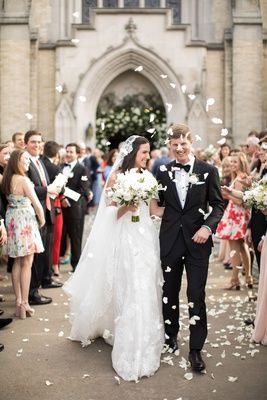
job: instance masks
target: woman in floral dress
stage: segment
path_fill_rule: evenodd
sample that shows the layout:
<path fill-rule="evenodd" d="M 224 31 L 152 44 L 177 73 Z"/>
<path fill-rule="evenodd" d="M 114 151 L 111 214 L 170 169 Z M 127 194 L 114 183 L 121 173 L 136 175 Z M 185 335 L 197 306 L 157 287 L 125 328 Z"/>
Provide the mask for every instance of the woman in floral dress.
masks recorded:
<path fill-rule="evenodd" d="M 34 310 L 29 306 L 28 299 L 31 276 L 31 270 L 34 253 L 39 253 L 44 251 L 44 250 L 38 226 L 39 221 L 39 227 L 44 226 L 45 222 L 43 209 L 35 193 L 33 185 L 29 179 L 25 174 L 29 167 L 29 156 L 24 150 L 14 150 L 5 169 L 2 182 L 2 189 L 6 196 L 8 201 L 8 206 L 6 214 L 7 242 L 7 252 L 10 257 L 15 259 L 12 269 L 12 283 L 16 298 L 16 315 L 22 319 L 34 315 Z M 38 219 L 37 223 L 36 214 Z"/>
<path fill-rule="evenodd" d="M 223 196 L 229 200 L 228 204 L 225 210 L 223 217 L 217 227 L 217 235 L 220 239 L 229 240 L 231 255 L 232 274 L 230 282 L 223 288 L 229 290 L 233 289 L 240 290 L 239 271 L 241 264 L 244 266 L 246 283 L 249 288 L 252 288 L 251 264 L 248 247 L 244 240 L 250 216 L 250 210 L 244 207 L 242 199 L 239 199 L 231 195 L 230 191 L 223 188 Z M 231 189 L 242 191 L 243 186 L 240 181 L 244 176 L 249 175 L 249 166 L 245 154 L 240 152 L 231 156 L 232 174 L 233 178 L 231 186 Z"/>

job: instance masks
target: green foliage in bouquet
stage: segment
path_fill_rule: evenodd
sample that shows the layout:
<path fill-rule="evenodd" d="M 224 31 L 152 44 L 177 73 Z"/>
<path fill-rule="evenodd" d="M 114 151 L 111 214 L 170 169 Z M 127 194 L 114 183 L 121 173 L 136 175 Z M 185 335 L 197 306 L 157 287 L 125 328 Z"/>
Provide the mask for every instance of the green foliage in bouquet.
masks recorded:
<path fill-rule="evenodd" d="M 166 113 L 160 97 L 150 95 L 138 94 L 130 96 L 130 95 L 125 96 L 121 101 L 116 100 L 115 94 L 107 94 L 101 101 L 98 107 L 96 125 L 96 134 L 97 146 L 101 149 L 107 151 L 107 142 L 117 145 L 119 142 L 123 141 L 133 134 L 144 136 L 150 141 L 152 148 L 158 148 L 163 145 L 166 137 Z M 155 131 L 151 132 L 154 127 Z"/>

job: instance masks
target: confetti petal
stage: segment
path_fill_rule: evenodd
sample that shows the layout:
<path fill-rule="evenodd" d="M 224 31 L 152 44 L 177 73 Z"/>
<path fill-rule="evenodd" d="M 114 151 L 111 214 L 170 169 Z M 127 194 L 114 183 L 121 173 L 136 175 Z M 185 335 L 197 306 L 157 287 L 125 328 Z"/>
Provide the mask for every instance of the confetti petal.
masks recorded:
<path fill-rule="evenodd" d="M 54 384 L 54 383 L 48 380 L 45 381 L 46 386 L 50 386 Z"/>
<path fill-rule="evenodd" d="M 141 72 L 143 70 L 143 66 L 139 65 L 141 66 L 138 66 L 137 69 L 136 67 L 134 71 L 139 72 Z"/>
<path fill-rule="evenodd" d="M 187 380 L 192 380 L 193 378 L 193 374 L 191 373 L 186 373 L 185 375 L 184 373 L 184 378 Z"/>

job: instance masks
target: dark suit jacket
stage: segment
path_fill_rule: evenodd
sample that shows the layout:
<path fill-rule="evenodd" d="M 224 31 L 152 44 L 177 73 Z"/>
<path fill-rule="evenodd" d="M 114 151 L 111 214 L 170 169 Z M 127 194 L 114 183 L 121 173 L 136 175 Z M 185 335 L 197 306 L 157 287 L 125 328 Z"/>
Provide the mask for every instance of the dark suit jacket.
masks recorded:
<path fill-rule="evenodd" d="M 90 180 L 91 184 L 92 183 L 97 179 L 97 171 L 100 166 L 95 156 L 91 155 L 86 157 L 85 157 L 83 161 L 83 165 L 87 168 L 89 174 Z"/>
<path fill-rule="evenodd" d="M 47 172 L 49 176 L 50 182 L 53 182 L 56 176 L 59 174 L 60 170 L 60 166 L 55 164 L 51 162 L 49 158 L 45 156 L 43 156 L 42 159 L 41 159 L 46 168 Z"/>
<path fill-rule="evenodd" d="M 167 165 L 167 171 L 158 171 L 157 178 L 163 187 L 167 187 L 167 190 L 159 192 L 161 204 L 165 206 L 165 211 L 162 220 L 160 232 L 160 239 L 161 257 L 167 256 L 174 244 L 178 235 L 180 229 L 182 228 L 188 251 L 191 255 L 199 259 L 204 259 L 210 255 L 212 244 L 212 240 L 211 235 L 205 244 L 198 244 L 192 241 L 192 237 L 201 226 L 206 224 L 214 233 L 218 223 L 222 217 L 224 210 L 217 169 L 213 166 L 205 162 L 195 159 L 192 173 L 197 175 L 199 179 L 198 183 L 203 182 L 202 184 L 193 184 L 189 185 L 184 208 L 182 208 L 177 191 L 176 185 L 170 177 L 168 172 L 175 166 L 175 160 Z M 210 205 L 212 207 L 212 211 L 209 215 L 205 221 L 204 216 L 199 210 L 200 209 L 207 213 Z M 207 174 L 206 179 L 203 174 Z M 173 178 L 175 177 L 173 171 Z"/>
<path fill-rule="evenodd" d="M 66 186 L 71 189 L 77 192 L 81 195 L 77 202 L 69 198 L 68 197 L 69 204 L 70 202 L 71 207 L 62 209 L 63 211 L 64 221 L 71 219 L 81 219 L 84 217 L 87 207 L 87 199 L 90 192 L 90 188 L 89 181 L 86 168 L 81 164 L 78 161 L 71 172 L 71 177 L 69 178 Z M 60 170 L 63 170 L 64 165 L 62 165 Z"/>
<path fill-rule="evenodd" d="M 51 202 L 51 211 L 49 211 L 46 207 L 47 187 L 43 186 L 42 183 L 40 175 L 38 170 L 34 163 L 31 160 L 28 172 L 28 176 L 30 180 L 34 183 L 34 188 L 38 198 L 41 203 L 44 210 L 45 217 L 46 221 L 46 223 L 51 224 L 55 223 L 54 222 L 54 216 L 55 212 L 54 207 L 54 203 L 52 199 L 50 200 Z M 50 184 L 50 180 L 46 168 L 41 159 L 39 159 L 40 163 L 41 163 L 45 173 L 47 184 L 48 185 Z"/>

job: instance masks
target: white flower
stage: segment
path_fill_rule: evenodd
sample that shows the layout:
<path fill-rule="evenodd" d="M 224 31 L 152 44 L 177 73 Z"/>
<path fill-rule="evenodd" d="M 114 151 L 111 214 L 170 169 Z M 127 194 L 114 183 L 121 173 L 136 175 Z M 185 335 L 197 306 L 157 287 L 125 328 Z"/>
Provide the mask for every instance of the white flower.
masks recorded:
<path fill-rule="evenodd" d="M 191 185 L 197 184 L 199 182 L 199 178 L 197 174 L 193 173 L 189 175 L 189 180 L 188 180 Z"/>

